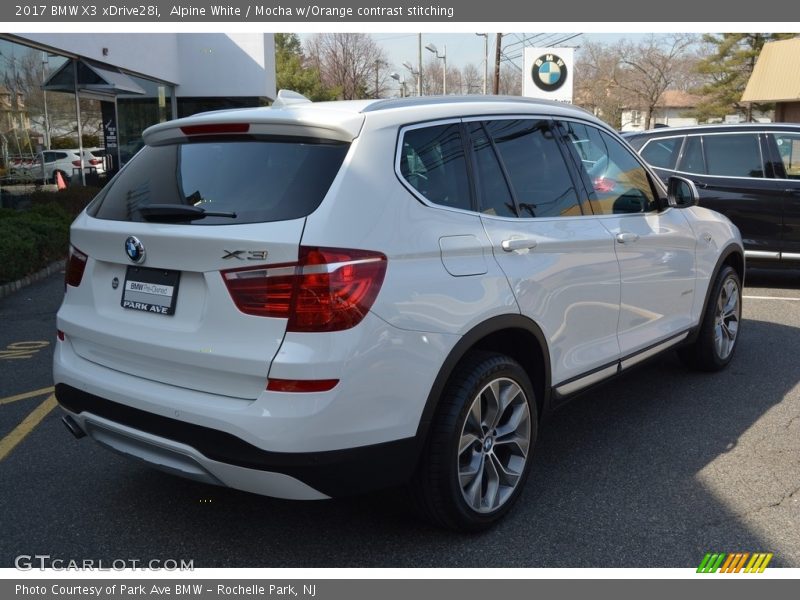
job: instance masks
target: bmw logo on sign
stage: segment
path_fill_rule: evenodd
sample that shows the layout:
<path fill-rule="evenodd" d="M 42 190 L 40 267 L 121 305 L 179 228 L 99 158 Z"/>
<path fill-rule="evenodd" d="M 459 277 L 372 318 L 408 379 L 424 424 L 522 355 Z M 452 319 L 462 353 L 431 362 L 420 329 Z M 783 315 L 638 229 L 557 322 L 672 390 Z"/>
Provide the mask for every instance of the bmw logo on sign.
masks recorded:
<path fill-rule="evenodd" d="M 554 91 L 558 89 L 563 85 L 567 78 L 567 67 L 563 59 L 555 54 L 544 54 L 535 60 L 532 69 L 532 78 L 536 86 L 545 91 Z"/>
<path fill-rule="evenodd" d="M 523 53 L 523 67 L 522 96 L 571 103 L 573 99 L 574 77 L 574 48 L 564 47 L 553 48 L 541 47 L 526 47 Z"/>
<path fill-rule="evenodd" d="M 132 262 L 139 264 L 143 262 L 145 258 L 145 250 L 144 246 L 140 240 L 134 236 L 129 236 L 125 242 L 125 249 L 126 253 Z"/>

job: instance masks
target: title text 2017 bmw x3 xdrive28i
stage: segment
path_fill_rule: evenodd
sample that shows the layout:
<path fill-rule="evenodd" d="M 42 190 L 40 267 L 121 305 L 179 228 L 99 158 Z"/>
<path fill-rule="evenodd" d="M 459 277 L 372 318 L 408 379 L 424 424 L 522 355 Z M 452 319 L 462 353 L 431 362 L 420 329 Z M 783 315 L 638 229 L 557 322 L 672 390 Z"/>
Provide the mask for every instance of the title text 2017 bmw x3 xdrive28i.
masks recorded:
<path fill-rule="evenodd" d="M 460 529 L 481 529 L 506 513 L 524 485 L 541 418 L 565 399 L 664 350 L 679 349 L 686 362 L 703 369 L 723 368 L 733 357 L 741 314 L 742 245 L 737 229 L 723 216 L 697 206 L 692 184 L 675 177 L 668 191 L 615 132 L 582 110 L 559 104 L 500 98 L 433 98 L 312 104 L 296 94 L 283 94 L 272 108 L 207 113 L 154 126 L 145 132 L 146 145 L 74 222 L 54 367 L 56 393 L 72 432 L 172 472 L 198 480 L 284 498 L 319 499 L 410 481 L 424 510 L 436 523 Z"/>

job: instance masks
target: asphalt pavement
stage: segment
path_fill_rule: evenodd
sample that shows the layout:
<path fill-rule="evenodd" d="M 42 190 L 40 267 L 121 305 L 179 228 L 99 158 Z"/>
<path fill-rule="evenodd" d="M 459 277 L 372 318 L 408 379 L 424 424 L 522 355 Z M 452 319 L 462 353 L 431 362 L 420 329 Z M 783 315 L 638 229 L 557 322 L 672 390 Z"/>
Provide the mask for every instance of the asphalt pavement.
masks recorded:
<path fill-rule="evenodd" d="M 74 440 L 60 421 L 60 408 L 50 410 L 52 345 L 55 334 L 55 314 L 63 293 L 63 277 L 57 274 L 0 301 L 0 567 L 11 567 L 18 555 L 46 554 L 63 559 L 194 560 L 194 567 L 696 567 L 706 552 L 774 552 L 771 567 L 800 565 L 800 272 L 750 272 L 745 290 L 744 317 L 737 354 L 727 371 L 715 374 L 688 373 L 672 353 L 573 401 L 546 423 L 535 449 L 533 470 L 515 510 L 493 530 L 477 535 L 463 535 L 432 528 L 415 515 L 404 491 L 393 490 L 355 498 L 317 502 L 282 501 L 183 480 L 116 455 L 86 439 Z"/>

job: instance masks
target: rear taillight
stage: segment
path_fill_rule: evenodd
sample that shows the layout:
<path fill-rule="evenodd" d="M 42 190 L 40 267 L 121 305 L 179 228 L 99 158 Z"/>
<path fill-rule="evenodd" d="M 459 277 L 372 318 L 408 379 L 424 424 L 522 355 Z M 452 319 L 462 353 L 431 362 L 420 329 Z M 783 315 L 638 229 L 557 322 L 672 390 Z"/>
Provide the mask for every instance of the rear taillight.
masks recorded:
<path fill-rule="evenodd" d="M 74 160 L 73 162 L 72 160 L 72 165 L 75 167 L 81 167 L 81 161 L 79 160 Z"/>
<path fill-rule="evenodd" d="M 95 166 L 99 165 L 102 161 L 100 159 L 94 158 L 88 161 L 90 165 Z"/>
<path fill-rule="evenodd" d="M 329 248 L 301 247 L 298 263 L 223 271 L 222 276 L 236 307 L 245 314 L 288 319 L 287 332 L 320 332 L 344 330 L 357 325 L 364 317 L 374 302 L 383 281 L 387 263 L 385 254 L 370 251 Z"/>
<path fill-rule="evenodd" d="M 83 253 L 71 245 L 65 271 L 65 290 L 67 286 L 77 287 L 80 285 L 85 269 L 87 259 L 87 255 Z"/>

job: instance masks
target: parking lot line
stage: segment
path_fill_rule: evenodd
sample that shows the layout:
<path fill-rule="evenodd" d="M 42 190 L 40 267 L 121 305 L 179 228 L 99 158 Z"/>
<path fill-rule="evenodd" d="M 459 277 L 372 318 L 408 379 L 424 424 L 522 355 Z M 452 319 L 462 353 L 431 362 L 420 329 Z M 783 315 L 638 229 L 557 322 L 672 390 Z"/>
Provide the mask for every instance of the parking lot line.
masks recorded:
<path fill-rule="evenodd" d="M 57 402 L 54 394 L 52 394 L 28 415 L 17 427 L 6 436 L 0 440 L 0 462 L 4 459 L 56 406 Z"/>
<path fill-rule="evenodd" d="M 51 387 L 43 388 L 20 394 L 4 398 L 0 398 L 0 405 L 8 404 L 17 401 L 26 399 L 51 393 L 55 390 L 52 386 Z"/>
<path fill-rule="evenodd" d="M 767 296 L 758 296 L 746 295 L 742 297 L 745 299 L 772 300 L 783 300 L 796 301 L 800 301 L 800 298 L 794 297 Z"/>

